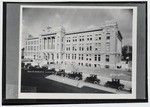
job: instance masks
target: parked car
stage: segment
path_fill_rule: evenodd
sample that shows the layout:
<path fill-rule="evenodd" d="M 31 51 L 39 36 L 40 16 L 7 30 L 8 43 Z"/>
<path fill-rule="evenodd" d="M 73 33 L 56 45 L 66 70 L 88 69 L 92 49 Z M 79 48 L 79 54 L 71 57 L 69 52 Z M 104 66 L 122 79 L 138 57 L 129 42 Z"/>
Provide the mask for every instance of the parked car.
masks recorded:
<path fill-rule="evenodd" d="M 56 74 L 56 72 L 55 68 L 53 68 L 45 70 L 45 73 L 52 74 L 54 74 L 52 75 Z"/>
<path fill-rule="evenodd" d="M 50 64 L 56 64 L 54 62 L 50 62 Z"/>
<path fill-rule="evenodd" d="M 67 74 L 68 79 L 69 78 L 72 78 L 76 80 L 82 80 L 83 76 L 82 77 L 82 72 L 73 72 L 75 71 L 72 72 Z"/>
<path fill-rule="evenodd" d="M 124 88 L 124 84 L 122 84 L 120 83 L 120 79 L 118 79 L 112 78 L 112 81 L 107 81 L 104 86 L 114 88 L 119 90 L 123 90 Z"/>
<path fill-rule="evenodd" d="M 21 62 L 21 68 L 24 69 L 25 65 L 25 63 L 23 62 Z"/>
<path fill-rule="evenodd" d="M 47 69 L 48 71 L 48 67 L 46 66 L 42 66 L 42 70 L 46 71 Z"/>
<path fill-rule="evenodd" d="M 36 65 L 34 66 L 30 65 L 28 71 L 44 71 L 46 69 L 39 67 L 41 66 Z"/>
<path fill-rule="evenodd" d="M 89 82 L 95 84 L 100 84 L 100 79 L 97 78 L 97 75 L 90 75 L 90 77 L 87 77 L 85 80 L 85 82 Z"/>
<path fill-rule="evenodd" d="M 31 65 L 29 65 L 28 68 L 29 71 L 34 71 L 35 69 L 35 67 Z"/>
<path fill-rule="evenodd" d="M 27 63 L 25 66 L 25 69 L 29 69 L 29 68 L 31 65 L 31 63 Z"/>
<path fill-rule="evenodd" d="M 66 73 L 64 69 L 60 69 L 57 73 L 56 71 L 56 75 L 63 76 L 63 77 L 66 76 Z"/>

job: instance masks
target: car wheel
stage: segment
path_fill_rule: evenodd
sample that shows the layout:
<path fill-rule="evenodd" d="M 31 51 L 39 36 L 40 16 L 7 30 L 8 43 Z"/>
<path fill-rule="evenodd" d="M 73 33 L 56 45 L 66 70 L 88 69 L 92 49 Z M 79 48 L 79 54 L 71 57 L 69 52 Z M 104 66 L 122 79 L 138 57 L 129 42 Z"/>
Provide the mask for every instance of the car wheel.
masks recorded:
<path fill-rule="evenodd" d="M 103 86 L 108 87 L 109 87 L 109 85 L 107 83 Z"/>
<path fill-rule="evenodd" d="M 66 75 L 67 78 L 69 78 L 69 75 Z"/>
<path fill-rule="evenodd" d="M 94 81 L 94 84 L 98 84 L 98 82 L 96 81 Z"/>
<path fill-rule="evenodd" d="M 100 84 L 101 80 L 100 79 L 98 84 Z"/>
<path fill-rule="evenodd" d="M 75 77 L 75 80 L 79 80 L 79 77 Z"/>
<path fill-rule="evenodd" d="M 124 87 L 120 86 L 119 85 L 118 90 L 123 90 L 123 88 Z"/>

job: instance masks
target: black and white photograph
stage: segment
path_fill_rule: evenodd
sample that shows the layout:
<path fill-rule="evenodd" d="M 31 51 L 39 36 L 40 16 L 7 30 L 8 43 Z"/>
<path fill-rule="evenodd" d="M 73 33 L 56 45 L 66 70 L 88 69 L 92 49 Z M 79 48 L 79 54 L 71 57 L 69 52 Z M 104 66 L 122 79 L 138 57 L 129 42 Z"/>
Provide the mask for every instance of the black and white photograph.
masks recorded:
<path fill-rule="evenodd" d="M 20 8 L 20 38 L 19 40 L 20 44 L 19 53 L 20 57 L 19 62 L 19 83 L 18 90 L 19 98 L 29 99 L 31 98 L 60 99 L 79 99 L 77 98 L 84 99 L 132 99 L 136 98 L 136 40 L 137 8 L 133 7 L 97 6 L 48 6 L 22 5 Z"/>

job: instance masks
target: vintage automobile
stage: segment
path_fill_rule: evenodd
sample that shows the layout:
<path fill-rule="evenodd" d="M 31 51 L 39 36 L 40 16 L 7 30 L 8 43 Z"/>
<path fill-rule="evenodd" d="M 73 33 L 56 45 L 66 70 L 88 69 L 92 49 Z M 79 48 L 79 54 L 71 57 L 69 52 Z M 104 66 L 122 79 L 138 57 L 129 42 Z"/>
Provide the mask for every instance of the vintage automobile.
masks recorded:
<path fill-rule="evenodd" d="M 25 69 L 29 69 L 29 68 L 31 65 L 31 63 L 27 63 L 24 67 Z"/>
<path fill-rule="evenodd" d="M 95 84 L 100 84 L 100 79 L 97 78 L 97 75 L 90 75 L 90 77 L 87 77 L 85 80 L 85 82 L 89 82 Z"/>
<path fill-rule="evenodd" d="M 78 72 L 72 71 L 72 72 L 67 74 L 66 77 L 75 79 L 76 80 L 82 80 L 83 76 L 82 77 L 82 72 Z"/>
<path fill-rule="evenodd" d="M 56 64 L 54 62 L 50 62 L 50 64 Z"/>
<path fill-rule="evenodd" d="M 35 67 L 31 65 L 29 65 L 28 68 L 29 71 L 34 71 L 35 69 Z"/>
<path fill-rule="evenodd" d="M 112 78 L 112 81 L 107 81 L 104 86 L 114 88 L 118 90 L 123 90 L 124 88 L 124 84 L 122 84 L 120 83 L 120 79 L 118 79 Z"/>
<path fill-rule="evenodd" d="M 56 74 L 56 75 L 64 77 L 65 75 L 66 77 L 66 73 L 64 69 L 59 69 L 58 73 L 57 71 Z"/>
<path fill-rule="evenodd" d="M 50 74 L 55 75 L 56 73 L 56 72 L 55 68 L 53 68 L 45 70 L 46 75 L 47 74 Z"/>

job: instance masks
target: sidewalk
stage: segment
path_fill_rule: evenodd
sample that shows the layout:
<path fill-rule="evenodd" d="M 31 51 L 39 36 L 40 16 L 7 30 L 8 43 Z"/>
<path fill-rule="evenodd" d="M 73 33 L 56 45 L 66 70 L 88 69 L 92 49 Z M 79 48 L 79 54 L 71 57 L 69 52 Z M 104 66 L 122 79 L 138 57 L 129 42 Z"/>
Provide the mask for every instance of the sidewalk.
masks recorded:
<path fill-rule="evenodd" d="M 125 88 L 129 89 L 132 87 L 131 80 L 131 76 L 132 78 L 131 73 L 132 72 L 129 72 L 121 70 L 116 70 L 104 69 L 100 68 L 102 69 L 97 69 L 89 67 L 85 67 L 79 66 L 81 67 L 77 66 L 76 68 L 78 67 L 77 73 L 78 72 L 82 72 L 83 74 L 83 80 L 87 77 L 91 75 L 89 74 L 93 74 L 97 75 L 97 77 L 101 80 L 101 84 L 105 84 L 107 81 L 111 81 L 113 79 L 111 78 L 116 78 L 120 79 L 120 83 L 124 84 L 125 86 Z M 56 68 L 56 70 L 61 69 L 65 69 L 65 72 L 68 73 L 72 71 L 74 71 L 73 67 L 70 63 L 70 65 L 64 65 L 60 64 L 62 65 L 50 65 L 49 68 Z"/>
<path fill-rule="evenodd" d="M 82 79 L 82 81 L 78 81 L 71 79 L 67 78 L 54 75 L 49 75 L 51 76 L 47 76 L 46 79 L 48 79 L 59 82 L 65 84 L 80 88 L 82 88 L 86 86 L 87 87 L 94 88 L 95 89 L 102 90 L 116 94 L 131 94 L 129 92 L 125 91 L 118 91 L 115 89 L 107 87 L 104 87 L 102 84 L 98 85 L 89 83 L 85 83 Z"/>

